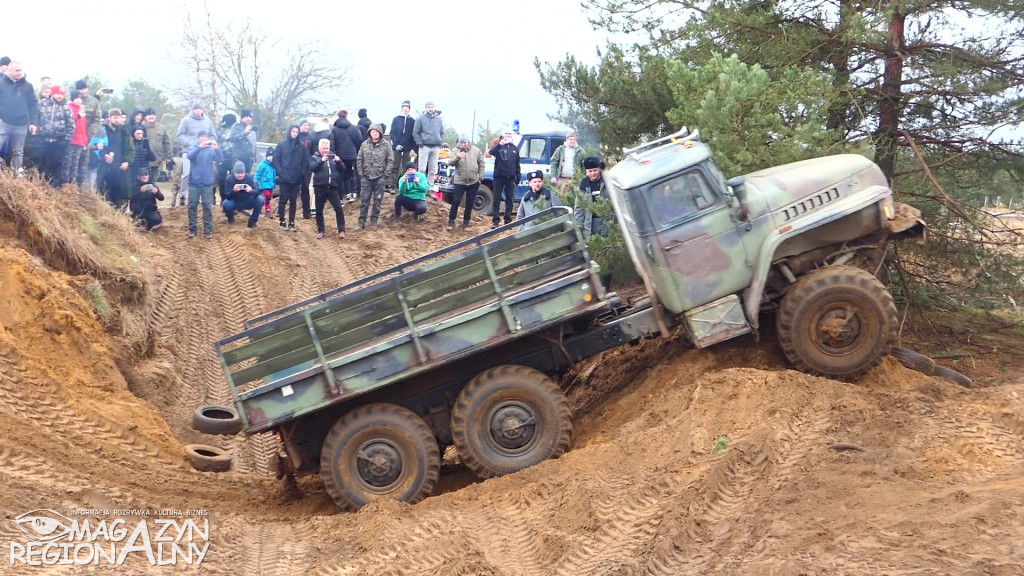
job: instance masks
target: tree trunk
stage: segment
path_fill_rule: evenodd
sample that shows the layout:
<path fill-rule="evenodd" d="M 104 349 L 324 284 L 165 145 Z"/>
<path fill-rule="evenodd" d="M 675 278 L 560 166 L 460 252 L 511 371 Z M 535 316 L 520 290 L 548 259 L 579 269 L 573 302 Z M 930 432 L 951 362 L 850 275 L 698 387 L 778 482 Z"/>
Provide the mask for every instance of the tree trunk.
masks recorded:
<path fill-rule="evenodd" d="M 898 11 L 893 11 L 889 26 L 888 43 L 885 48 L 885 59 L 878 129 L 876 133 L 876 152 L 875 161 L 891 183 L 895 171 L 895 158 L 897 149 L 900 117 L 902 109 L 902 88 L 903 52 L 905 40 L 905 15 Z"/>

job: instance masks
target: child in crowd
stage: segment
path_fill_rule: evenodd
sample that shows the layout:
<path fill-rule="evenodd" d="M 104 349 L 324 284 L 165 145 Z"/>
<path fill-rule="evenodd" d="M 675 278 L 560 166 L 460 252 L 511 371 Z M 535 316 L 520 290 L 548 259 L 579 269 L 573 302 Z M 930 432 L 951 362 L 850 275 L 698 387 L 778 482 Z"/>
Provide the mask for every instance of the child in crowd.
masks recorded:
<path fill-rule="evenodd" d="M 273 149 L 267 151 L 266 156 L 258 165 L 254 177 L 258 188 L 263 195 L 264 205 L 264 210 L 267 217 L 271 216 L 271 203 L 276 182 L 276 172 L 273 163 Z"/>

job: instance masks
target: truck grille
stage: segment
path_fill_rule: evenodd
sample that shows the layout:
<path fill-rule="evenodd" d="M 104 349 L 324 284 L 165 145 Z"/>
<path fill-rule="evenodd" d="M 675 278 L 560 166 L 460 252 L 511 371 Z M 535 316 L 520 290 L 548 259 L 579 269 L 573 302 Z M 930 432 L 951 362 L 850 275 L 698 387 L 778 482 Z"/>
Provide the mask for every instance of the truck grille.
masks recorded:
<path fill-rule="evenodd" d="M 782 214 L 785 222 L 790 221 L 806 213 L 822 206 L 840 197 L 838 188 L 834 187 L 794 203 L 782 210 Z"/>

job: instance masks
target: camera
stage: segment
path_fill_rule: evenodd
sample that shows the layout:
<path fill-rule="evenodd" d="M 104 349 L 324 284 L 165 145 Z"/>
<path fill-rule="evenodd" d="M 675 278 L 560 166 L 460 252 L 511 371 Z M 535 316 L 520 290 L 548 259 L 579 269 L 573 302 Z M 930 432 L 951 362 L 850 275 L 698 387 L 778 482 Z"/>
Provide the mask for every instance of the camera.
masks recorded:
<path fill-rule="evenodd" d="M 407 182 L 412 183 L 413 183 L 415 176 L 415 174 L 408 174 L 407 177 Z"/>

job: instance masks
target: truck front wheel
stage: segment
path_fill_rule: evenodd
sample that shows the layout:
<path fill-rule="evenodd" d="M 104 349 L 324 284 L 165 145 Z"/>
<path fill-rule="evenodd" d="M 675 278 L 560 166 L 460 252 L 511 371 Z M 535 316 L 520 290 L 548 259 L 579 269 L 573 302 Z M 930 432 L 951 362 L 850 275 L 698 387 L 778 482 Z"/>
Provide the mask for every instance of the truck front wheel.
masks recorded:
<path fill-rule="evenodd" d="M 859 377 L 878 364 L 889 351 L 896 334 L 897 320 L 896 308 L 891 295 L 882 283 L 868 272 L 850 266 L 832 266 L 813 271 L 793 285 L 782 299 L 777 318 L 777 331 L 780 343 L 788 359 L 798 370 L 811 374 L 850 380 Z"/>
<path fill-rule="evenodd" d="M 331 428 L 324 442 L 321 453 L 320 473 L 327 491 L 341 509 L 353 511 L 374 500 L 387 499 L 415 503 L 430 495 L 439 477 L 440 457 L 438 446 L 431 430 L 421 418 L 408 409 L 393 404 L 380 403 L 359 407 L 340 418 Z"/>
<path fill-rule="evenodd" d="M 474 377 L 461 392 L 453 409 L 451 424 L 454 445 L 466 466 L 483 479 L 511 473 L 563 454 L 570 446 L 572 427 L 568 403 L 564 394 L 554 381 L 541 372 L 522 366 L 506 365 L 487 370 Z"/>

